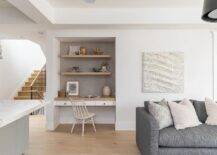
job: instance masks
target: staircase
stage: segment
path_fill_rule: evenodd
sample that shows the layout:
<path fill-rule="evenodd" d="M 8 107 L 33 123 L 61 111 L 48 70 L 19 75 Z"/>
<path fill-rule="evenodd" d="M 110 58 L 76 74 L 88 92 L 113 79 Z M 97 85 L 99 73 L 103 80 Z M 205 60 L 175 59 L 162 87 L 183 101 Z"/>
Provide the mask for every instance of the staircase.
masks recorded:
<path fill-rule="evenodd" d="M 42 70 L 35 70 L 27 80 L 24 85 L 14 98 L 16 100 L 29 100 L 40 99 L 44 98 L 44 94 L 46 90 L 46 72 L 43 68 Z"/>

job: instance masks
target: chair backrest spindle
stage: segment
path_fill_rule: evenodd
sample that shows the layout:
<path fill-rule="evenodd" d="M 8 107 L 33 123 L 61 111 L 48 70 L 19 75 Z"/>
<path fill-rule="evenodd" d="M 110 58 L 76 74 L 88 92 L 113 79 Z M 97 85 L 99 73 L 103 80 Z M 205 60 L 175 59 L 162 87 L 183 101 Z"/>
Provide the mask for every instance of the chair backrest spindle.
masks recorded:
<path fill-rule="evenodd" d="M 78 119 L 84 119 L 86 115 L 87 117 L 89 114 L 88 110 L 85 103 L 83 102 L 77 101 L 79 102 L 74 101 L 71 97 L 68 97 L 70 102 L 71 102 L 72 106 L 73 112 L 74 117 Z"/>

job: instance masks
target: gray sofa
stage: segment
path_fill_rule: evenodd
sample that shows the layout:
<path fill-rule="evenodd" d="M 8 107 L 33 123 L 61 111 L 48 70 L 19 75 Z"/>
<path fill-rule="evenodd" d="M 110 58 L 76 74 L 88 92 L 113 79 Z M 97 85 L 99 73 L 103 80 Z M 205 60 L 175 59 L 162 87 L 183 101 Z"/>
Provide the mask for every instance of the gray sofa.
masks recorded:
<path fill-rule="evenodd" d="M 149 103 L 145 101 L 145 107 L 138 107 L 136 110 L 136 139 L 137 145 L 142 155 L 217 155 L 217 126 L 211 126 L 204 124 L 197 127 L 189 128 L 181 130 L 176 130 L 173 126 L 159 130 L 158 124 L 152 115 L 148 111 L 147 104 Z M 199 101 L 191 100 L 192 101 L 199 119 L 203 124 L 206 120 L 207 116 L 205 107 L 205 103 L 203 101 Z"/>

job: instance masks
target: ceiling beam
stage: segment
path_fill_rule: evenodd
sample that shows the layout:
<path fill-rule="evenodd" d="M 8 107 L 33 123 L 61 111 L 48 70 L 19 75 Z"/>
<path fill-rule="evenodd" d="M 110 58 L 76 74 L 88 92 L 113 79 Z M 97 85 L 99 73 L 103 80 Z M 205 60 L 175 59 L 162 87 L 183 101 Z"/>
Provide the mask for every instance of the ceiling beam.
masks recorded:
<path fill-rule="evenodd" d="M 6 0 L 10 3 L 15 7 L 22 12 L 28 17 L 38 24 L 49 24 L 53 23 L 54 19 L 53 9 L 47 1 L 37 0 Z"/>
<path fill-rule="evenodd" d="M 69 8 L 56 8 L 54 9 L 55 15 L 55 24 L 131 24 L 186 24 L 204 24 L 206 23 L 201 20 L 201 9 L 195 8 L 123 8 L 113 8 L 115 9 L 109 8 L 99 8 L 95 9 L 89 8 L 82 9 L 84 8 L 77 8 L 73 9 Z"/>

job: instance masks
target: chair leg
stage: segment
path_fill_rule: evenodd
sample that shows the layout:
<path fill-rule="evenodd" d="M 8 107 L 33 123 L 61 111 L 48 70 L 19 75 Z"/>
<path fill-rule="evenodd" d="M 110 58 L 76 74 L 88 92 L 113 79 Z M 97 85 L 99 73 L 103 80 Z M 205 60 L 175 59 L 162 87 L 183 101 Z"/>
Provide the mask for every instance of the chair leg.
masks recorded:
<path fill-rule="evenodd" d="M 76 122 L 74 122 L 71 129 L 71 135 L 73 132 L 74 128 L 76 124 Z"/>
<path fill-rule="evenodd" d="M 94 131 L 95 133 L 96 131 L 96 127 L 95 126 L 94 119 L 92 117 L 91 119 Z"/>
<path fill-rule="evenodd" d="M 83 120 L 82 123 L 82 136 L 84 136 L 84 132 L 85 120 Z"/>

